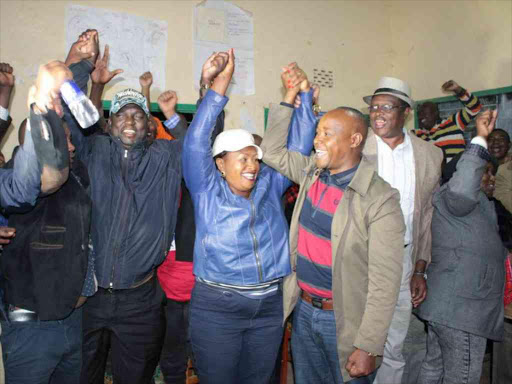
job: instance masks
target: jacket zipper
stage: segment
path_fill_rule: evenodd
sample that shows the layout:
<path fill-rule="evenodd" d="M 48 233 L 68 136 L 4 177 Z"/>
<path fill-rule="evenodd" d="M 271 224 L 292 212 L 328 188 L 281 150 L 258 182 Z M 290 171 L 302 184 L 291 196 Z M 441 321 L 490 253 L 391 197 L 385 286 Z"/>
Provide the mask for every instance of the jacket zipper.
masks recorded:
<path fill-rule="evenodd" d="M 113 261 L 112 268 L 111 277 L 108 290 L 111 294 L 114 287 L 113 280 L 114 282 L 115 263 L 119 253 L 120 246 L 119 242 L 121 241 L 118 237 L 118 243 L 113 253 Z M 118 217 L 121 217 L 126 214 L 126 199 L 125 199 L 119 203 L 121 203 L 121 208 L 119 211 L 120 213 Z M 127 166 L 125 163 L 123 167 L 123 162 L 121 163 L 122 171 L 122 176 L 123 180 L 126 180 Z M 128 157 L 128 150 L 124 149 L 124 158 L 127 159 Z M 120 231 L 121 235 L 125 231 Z"/>
<path fill-rule="evenodd" d="M 250 201 L 251 205 L 252 216 L 251 218 L 250 229 L 253 240 L 253 247 L 255 255 L 257 267 L 258 268 L 259 278 L 260 282 L 263 282 L 263 276 L 260 257 L 258 251 L 258 242 L 254 231 L 255 213 L 256 215 L 255 208 L 252 198 Z"/>

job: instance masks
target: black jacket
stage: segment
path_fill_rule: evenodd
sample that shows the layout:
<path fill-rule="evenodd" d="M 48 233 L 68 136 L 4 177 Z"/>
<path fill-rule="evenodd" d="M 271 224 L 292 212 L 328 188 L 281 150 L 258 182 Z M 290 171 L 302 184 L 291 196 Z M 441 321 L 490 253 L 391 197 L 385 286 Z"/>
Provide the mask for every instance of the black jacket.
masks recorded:
<path fill-rule="evenodd" d="M 175 228 L 181 177 L 181 141 L 156 140 L 150 145 L 145 141 L 128 150 L 124 148 L 119 140 L 108 135 L 98 135 L 85 138 L 77 127 L 70 124 L 78 156 L 87 166 L 91 182 L 90 195 L 92 202 L 92 215 L 91 234 L 95 255 L 95 268 L 99 286 L 105 288 L 124 289 L 132 287 L 147 278 L 164 259 L 170 244 L 171 236 Z"/>
<path fill-rule="evenodd" d="M 91 234 L 95 255 L 95 270 L 99 286 L 104 288 L 123 289 L 130 288 L 145 280 L 164 259 L 170 246 L 170 241 L 175 228 L 181 177 L 181 153 L 182 141 L 178 139 L 185 134 L 186 124 L 182 119 L 172 133 L 178 140 L 155 140 L 151 145 L 145 140 L 126 151 L 119 139 L 103 134 L 86 136 L 66 107 L 64 117 L 70 129 L 77 156 L 87 167 L 91 182 L 90 195 L 92 202 Z M 86 92 L 88 76 L 92 68 L 83 62 L 70 67 L 77 85 Z"/>
<path fill-rule="evenodd" d="M 56 320 L 65 318 L 71 313 L 81 293 L 87 269 L 88 245 L 91 202 L 86 192 L 89 182 L 85 166 L 77 162 L 72 170 L 66 183 L 56 192 L 48 196 L 39 198 L 35 206 L 28 212 L 10 214 L 8 226 L 16 228 L 16 236 L 9 245 L 5 246 L 0 261 L 4 276 L 5 302 L 19 307 L 37 312 L 40 320 Z"/>

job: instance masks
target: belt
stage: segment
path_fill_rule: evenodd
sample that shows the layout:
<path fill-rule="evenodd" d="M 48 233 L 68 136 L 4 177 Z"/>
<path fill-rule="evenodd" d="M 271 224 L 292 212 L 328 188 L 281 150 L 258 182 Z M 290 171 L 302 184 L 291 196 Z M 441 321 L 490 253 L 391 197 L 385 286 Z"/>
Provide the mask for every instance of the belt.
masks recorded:
<path fill-rule="evenodd" d="M 155 274 L 155 270 L 152 270 L 148 276 L 136 283 L 128 288 L 117 289 L 115 288 L 109 288 L 111 287 L 106 288 L 100 287 L 98 285 L 98 290 L 101 290 L 108 291 L 108 293 L 112 293 L 116 291 L 126 291 L 126 290 L 138 288 L 150 281 L 154 276 Z"/>
<path fill-rule="evenodd" d="M 313 307 L 324 310 L 328 310 L 332 311 L 334 309 L 333 306 L 333 300 L 331 299 L 322 299 L 313 297 L 308 293 L 306 291 L 302 291 L 301 298 L 305 301 L 311 304 Z"/>
<path fill-rule="evenodd" d="M 7 309 L 7 316 L 9 321 L 16 322 L 34 322 L 39 321 L 39 318 L 36 312 L 31 311 L 15 307 L 11 305 L 9 305 Z"/>

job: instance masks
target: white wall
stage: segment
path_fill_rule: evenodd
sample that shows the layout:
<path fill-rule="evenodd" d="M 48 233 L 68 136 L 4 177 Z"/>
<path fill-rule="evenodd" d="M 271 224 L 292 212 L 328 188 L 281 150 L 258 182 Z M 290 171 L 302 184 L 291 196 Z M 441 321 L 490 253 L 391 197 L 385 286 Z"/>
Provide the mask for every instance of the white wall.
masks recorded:
<path fill-rule="evenodd" d="M 227 108 L 227 128 L 233 128 L 239 125 L 241 108 L 245 107 L 259 130 L 263 132 L 263 109 L 270 101 L 279 102 L 281 97 L 280 76 L 280 67 L 296 60 L 308 72 L 315 66 L 335 71 L 336 88 L 322 91 L 322 104 L 325 109 L 341 104 L 360 105 L 361 92 L 372 87 L 373 80 L 366 73 L 382 74 L 391 70 L 391 41 L 372 38 L 377 35 L 390 36 L 390 26 L 386 14 L 389 6 L 383 2 L 299 1 L 234 1 L 237 5 L 253 13 L 255 36 L 255 67 L 256 95 L 245 97 L 233 96 Z M 19 78 L 24 77 L 24 83 L 17 85 L 11 109 L 15 126 L 3 146 L 3 152 L 8 158 L 17 140 L 17 127 L 26 114 L 25 98 L 32 79 L 27 77 L 24 73 L 35 73 L 37 65 L 53 59 L 65 59 L 65 8 L 68 2 L 62 1 L 0 1 L 0 61 L 11 62 Z M 178 91 L 181 103 L 195 103 L 197 94 L 193 87 L 193 34 L 192 18 L 195 1 L 76 1 L 77 4 L 100 7 L 167 21 L 169 26 L 167 57 L 167 87 Z M 110 99 L 120 87 L 106 89 L 105 98 Z M 158 95 L 151 95 L 154 102 Z"/>
<path fill-rule="evenodd" d="M 391 2 L 392 26 L 392 45 L 396 54 L 392 73 L 398 77 L 403 75 L 410 83 L 416 99 L 422 99 L 442 96 L 441 85 L 444 81 L 454 79 L 468 89 L 475 91 L 512 85 L 512 1 L 395 1 Z"/>
<path fill-rule="evenodd" d="M 362 96 L 372 93 L 379 78 L 385 75 L 399 76 L 411 84 L 414 98 L 443 96 L 439 88 L 443 81 L 453 78 L 469 89 L 478 90 L 512 85 L 512 1 L 342 1 L 330 0 L 292 1 L 245 0 L 232 2 L 253 13 L 255 38 L 255 70 L 256 94 L 252 96 L 233 96 L 227 107 L 227 128 L 239 127 L 241 110 L 245 107 L 259 130 L 263 132 L 263 109 L 270 102 L 279 102 L 281 96 L 280 67 L 295 60 L 310 74 L 314 68 L 334 70 L 336 86 L 332 89 L 323 89 L 320 102 L 324 110 L 341 105 L 363 108 Z M 12 63 L 18 80 L 11 108 L 14 126 L 3 143 L 2 151 L 8 159 L 17 141 L 17 127 L 26 114 L 26 95 L 37 69 L 37 65 L 52 60 L 65 58 L 65 15 L 66 1 L 24 1 L 0 0 L 0 61 Z M 178 91 L 180 103 L 195 103 L 197 94 L 193 86 L 193 27 L 192 22 L 193 8 L 199 1 L 90 1 L 72 1 L 77 4 L 99 7 L 167 21 L 169 25 L 166 74 L 167 87 Z M 110 99 L 121 87 L 107 88 L 104 98 Z"/>

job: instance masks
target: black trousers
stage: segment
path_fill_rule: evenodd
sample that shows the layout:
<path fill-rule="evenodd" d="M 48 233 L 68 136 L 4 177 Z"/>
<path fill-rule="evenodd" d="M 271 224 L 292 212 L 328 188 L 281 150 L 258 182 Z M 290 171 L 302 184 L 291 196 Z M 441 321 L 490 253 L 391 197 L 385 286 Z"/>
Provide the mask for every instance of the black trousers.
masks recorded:
<path fill-rule="evenodd" d="M 111 349 L 113 379 L 116 384 L 148 384 L 152 382 L 152 378 L 159 360 L 164 334 L 165 321 L 162 308 L 163 293 L 155 277 L 141 286 L 133 289 L 107 291 L 102 288 L 84 304 L 83 319 L 83 338 L 81 384 L 103 384 L 107 357 L 110 347 Z"/>
<path fill-rule="evenodd" d="M 163 374 L 164 378 L 166 384 L 185 384 L 186 380 L 186 369 L 190 350 L 188 340 L 189 306 L 189 302 L 179 302 L 171 299 L 167 299 L 166 310 L 166 327 L 165 340 L 160 359 L 160 368 Z"/>

